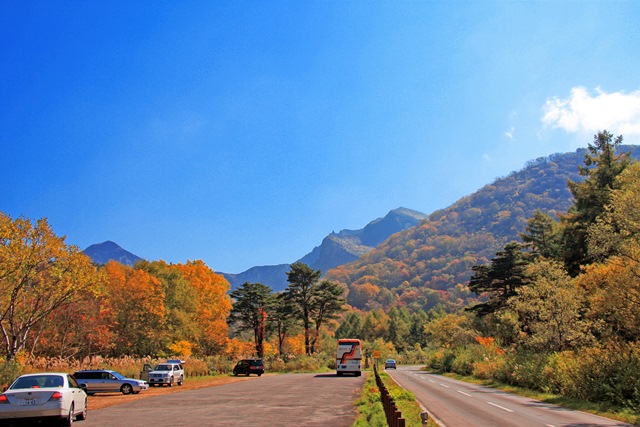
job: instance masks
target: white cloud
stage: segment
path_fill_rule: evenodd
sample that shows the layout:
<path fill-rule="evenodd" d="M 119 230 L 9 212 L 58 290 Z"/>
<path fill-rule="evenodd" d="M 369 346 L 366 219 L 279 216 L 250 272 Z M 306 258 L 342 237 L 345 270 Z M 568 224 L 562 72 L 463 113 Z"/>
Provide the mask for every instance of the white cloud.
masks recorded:
<path fill-rule="evenodd" d="M 506 131 L 504 135 L 510 140 L 513 141 L 515 140 L 515 134 L 514 136 L 515 130 L 516 129 L 512 126 L 508 131 Z"/>
<path fill-rule="evenodd" d="M 542 121 L 546 127 L 562 129 L 569 133 L 593 133 L 605 129 L 612 133 L 625 136 L 640 135 L 640 91 L 628 93 L 620 92 L 608 93 L 599 88 L 595 88 L 595 95 L 590 94 L 585 87 L 573 87 L 569 98 L 563 99 L 555 97 L 547 100 L 543 108 L 544 114 Z"/>

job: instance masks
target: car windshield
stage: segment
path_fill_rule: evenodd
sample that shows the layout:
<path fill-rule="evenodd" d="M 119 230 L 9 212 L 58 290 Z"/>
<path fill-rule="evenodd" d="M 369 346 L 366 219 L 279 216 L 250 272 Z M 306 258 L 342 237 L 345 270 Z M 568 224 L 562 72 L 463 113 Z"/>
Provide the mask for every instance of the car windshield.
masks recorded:
<path fill-rule="evenodd" d="M 165 365 L 161 364 L 161 365 L 156 366 L 155 370 L 160 371 L 171 371 L 172 369 L 171 365 Z"/>
<path fill-rule="evenodd" d="M 64 381 L 62 377 L 58 375 L 40 375 L 36 376 L 21 377 L 12 384 L 10 388 L 11 389 L 37 388 L 44 387 L 63 387 Z"/>
<path fill-rule="evenodd" d="M 120 380 L 122 380 L 126 378 L 125 376 L 117 372 L 113 371 L 114 372 L 111 372 L 113 376 Z"/>

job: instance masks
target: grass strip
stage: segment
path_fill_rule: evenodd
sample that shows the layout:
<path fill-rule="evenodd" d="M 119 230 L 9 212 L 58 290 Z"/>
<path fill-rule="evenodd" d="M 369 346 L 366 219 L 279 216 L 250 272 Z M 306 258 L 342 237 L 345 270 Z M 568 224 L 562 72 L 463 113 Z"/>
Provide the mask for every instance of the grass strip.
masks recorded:
<path fill-rule="evenodd" d="M 375 376 L 373 372 L 369 371 L 364 385 L 363 385 L 361 397 L 356 402 L 356 407 L 360 415 L 356 420 L 352 427 L 386 427 L 387 423 L 382 404 L 379 390 L 375 381 Z M 416 400 L 415 396 L 410 392 L 402 388 L 385 373 L 381 371 L 380 376 L 402 415 L 405 420 L 406 427 L 422 427 L 421 416 L 422 409 Z M 429 420 L 428 427 L 439 427 L 433 420 Z"/>

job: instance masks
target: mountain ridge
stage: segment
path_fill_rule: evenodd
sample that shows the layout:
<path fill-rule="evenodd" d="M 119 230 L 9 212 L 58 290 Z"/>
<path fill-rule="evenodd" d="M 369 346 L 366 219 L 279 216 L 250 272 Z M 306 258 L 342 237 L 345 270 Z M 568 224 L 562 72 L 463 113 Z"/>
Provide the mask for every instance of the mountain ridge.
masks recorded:
<path fill-rule="evenodd" d="M 298 260 L 323 273 L 340 265 L 357 260 L 361 256 L 369 252 L 379 243 L 396 233 L 415 225 L 427 218 L 426 214 L 407 208 L 401 207 L 392 210 L 383 217 L 370 222 L 361 229 L 356 230 L 346 229 L 331 233 L 325 237 L 320 245 Z M 233 289 L 246 282 L 259 282 L 269 286 L 276 291 L 284 290 L 288 284 L 286 274 L 291 264 L 280 264 L 267 266 L 255 266 L 239 274 L 222 273 L 230 283 Z"/>
<path fill-rule="evenodd" d="M 128 266 L 133 266 L 138 261 L 142 260 L 144 259 L 124 249 L 114 242 L 109 240 L 98 244 L 94 244 L 86 248 L 83 252 L 91 258 L 94 263 L 101 265 L 108 263 L 108 261 L 113 260 Z"/>

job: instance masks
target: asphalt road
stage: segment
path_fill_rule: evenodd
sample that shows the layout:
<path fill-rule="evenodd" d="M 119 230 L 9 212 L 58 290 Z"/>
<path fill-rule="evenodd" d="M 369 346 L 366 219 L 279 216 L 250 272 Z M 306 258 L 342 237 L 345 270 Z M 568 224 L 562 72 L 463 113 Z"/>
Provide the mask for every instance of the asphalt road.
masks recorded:
<path fill-rule="evenodd" d="M 538 401 L 530 398 L 523 397 L 486 387 L 459 381 L 420 370 L 420 366 L 399 366 L 397 370 L 386 371 L 397 383 L 414 394 L 421 405 L 437 418 L 441 425 L 447 427 L 487 427 L 506 426 L 529 427 L 587 427 L 610 426 L 631 426 L 624 423 Z"/>
<path fill-rule="evenodd" d="M 366 377 L 340 376 L 332 374 L 299 374 L 267 375 L 246 381 L 147 398 L 102 409 L 89 411 L 87 420 L 74 423 L 79 427 L 109 427 L 147 425 L 156 427 L 205 426 L 312 426 L 350 427 L 356 419 L 354 404 Z"/>

